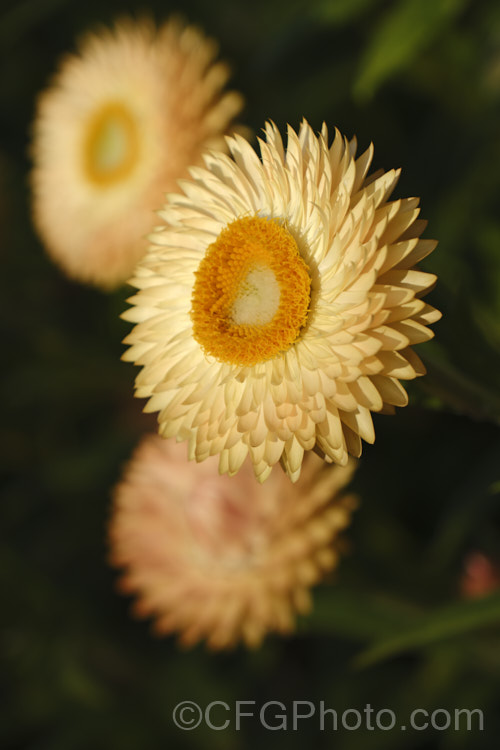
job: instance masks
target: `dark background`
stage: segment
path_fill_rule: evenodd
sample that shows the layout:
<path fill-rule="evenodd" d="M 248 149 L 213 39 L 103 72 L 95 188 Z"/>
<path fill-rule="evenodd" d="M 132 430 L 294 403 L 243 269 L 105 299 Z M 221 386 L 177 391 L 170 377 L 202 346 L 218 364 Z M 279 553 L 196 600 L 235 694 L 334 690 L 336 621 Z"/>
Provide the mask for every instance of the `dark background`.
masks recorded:
<path fill-rule="evenodd" d="M 496 0 L 280 0 L 150 3 L 52 0 L 3 3 L 0 13 L 0 306 L 3 412 L 0 422 L 2 470 L 0 577 L 1 583 L 2 724 L 0 746 L 8 750 L 154 750 L 168 747 L 231 750 L 256 746 L 418 749 L 497 748 L 500 729 L 500 594 L 465 601 L 460 586 L 467 554 L 478 550 L 498 565 L 500 520 L 500 6 Z M 410 387 L 411 405 L 393 417 L 375 416 L 376 444 L 366 447 L 353 486 L 362 500 L 349 533 L 349 551 L 334 579 L 317 590 L 315 610 L 289 639 L 269 637 L 260 651 L 211 654 L 202 646 L 184 653 L 173 639 L 153 639 L 148 624 L 129 618 L 129 601 L 115 593 L 116 573 L 107 566 L 106 532 L 110 491 L 140 434 L 155 425 L 132 395 L 134 368 L 119 361 L 128 327 L 118 316 L 126 307 L 126 288 L 110 296 L 68 281 L 47 258 L 30 224 L 28 141 L 36 94 L 46 84 L 61 54 L 72 49 L 79 33 L 126 12 L 150 12 L 160 21 L 176 10 L 220 41 L 222 57 L 233 65 L 232 85 L 247 97 L 243 121 L 258 132 L 267 118 L 297 127 L 304 115 L 316 129 L 323 122 L 359 139 L 360 151 L 375 142 L 374 168 L 404 168 L 394 197 L 420 196 L 429 227 L 425 236 L 439 239 L 439 248 L 424 265 L 441 279 L 429 300 L 444 312 L 434 341 L 418 348 L 429 374 Z M 457 731 L 345 730 L 320 732 L 315 718 L 300 723 L 298 731 L 267 731 L 245 718 L 241 730 L 177 730 L 170 715 L 176 703 L 187 699 L 199 702 L 244 700 L 310 701 L 337 709 L 390 708 L 398 712 L 398 728 L 414 709 L 480 708 L 484 713 L 484 731 Z M 219 724 L 229 716 L 222 710 L 212 716 Z"/>

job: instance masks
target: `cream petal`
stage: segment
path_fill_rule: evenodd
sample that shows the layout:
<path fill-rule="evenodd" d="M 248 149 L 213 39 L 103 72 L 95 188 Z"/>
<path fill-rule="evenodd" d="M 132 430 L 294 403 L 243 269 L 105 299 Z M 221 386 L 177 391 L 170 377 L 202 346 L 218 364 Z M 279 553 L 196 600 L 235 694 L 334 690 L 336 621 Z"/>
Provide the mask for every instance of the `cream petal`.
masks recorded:
<path fill-rule="evenodd" d="M 256 428 L 259 418 L 259 414 L 262 413 L 257 411 L 253 411 L 242 414 L 238 419 L 237 426 L 238 424 L 238 429 L 241 433 L 252 432 Z"/>
<path fill-rule="evenodd" d="M 272 431 L 267 421 L 263 408 L 260 408 L 258 414 L 258 420 L 254 427 L 248 432 L 249 446 L 255 447 L 264 442 L 271 431 Z M 280 422 L 274 422 L 273 425 L 276 426 L 280 424 Z"/>
<path fill-rule="evenodd" d="M 412 379 L 416 377 L 417 373 L 411 363 L 405 358 L 404 353 L 408 350 L 404 350 L 400 353 L 385 351 L 381 352 L 377 355 L 384 367 L 384 374 L 399 378 L 408 379 Z"/>
<path fill-rule="evenodd" d="M 361 187 L 373 159 L 374 150 L 373 143 L 371 143 L 367 150 L 356 160 L 356 177 L 353 186 L 353 192 L 356 193 Z"/>
<path fill-rule="evenodd" d="M 405 259 L 412 254 L 412 252 L 420 241 L 416 238 L 413 239 L 386 245 L 387 251 L 386 259 L 379 271 L 380 276 L 395 267 L 401 268 L 405 267 L 409 267 L 414 264 L 412 262 L 407 266 L 404 263 Z"/>
<path fill-rule="evenodd" d="M 344 433 L 345 441 L 349 454 L 357 458 L 361 457 L 362 450 L 362 446 L 361 439 L 358 433 L 352 430 L 345 423 L 343 429 Z"/>
<path fill-rule="evenodd" d="M 371 335 L 380 341 L 382 345 L 382 350 L 396 351 L 407 347 L 411 343 L 410 339 L 401 326 L 398 329 L 398 324 L 394 324 L 390 326 L 381 326 L 371 330 Z"/>
<path fill-rule="evenodd" d="M 370 379 L 380 394 L 385 403 L 396 406 L 405 406 L 408 402 L 408 397 L 406 392 L 397 379 L 395 378 L 379 375 L 373 375 Z"/>
<path fill-rule="evenodd" d="M 328 441 L 328 445 L 335 449 L 341 449 L 345 452 L 345 444 L 341 421 L 338 409 L 334 404 L 328 402 L 328 408 L 325 420 L 317 425 L 317 434 Z"/>
<path fill-rule="evenodd" d="M 280 459 L 284 450 L 285 442 L 277 438 L 272 439 L 268 437 L 263 444 L 265 446 L 264 455 L 264 459 L 269 466 L 274 466 Z"/>
<path fill-rule="evenodd" d="M 420 208 L 412 207 L 407 210 L 400 210 L 393 219 L 389 223 L 387 228 L 381 237 L 379 242 L 386 244 L 391 244 L 397 241 L 405 240 L 411 238 L 404 236 L 405 232 L 411 231 L 410 229 L 415 223 L 420 212 Z"/>
<path fill-rule="evenodd" d="M 395 270 L 393 269 L 378 279 L 377 282 L 401 287 L 412 290 L 416 293 L 420 293 L 424 290 L 428 290 L 431 286 L 435 284 L 437 277 L 433 274 L 412 270 Z"/>
<path fill-rule="evenodd" d="M 391 325 L 392 329 L 399 332 L 407 339 L 408 345 L 417 344 L 429 340 L 434 337 L 434 332 L 425 326 L 415 320 L 408 319 Z"/>
<path fill-rule="evenodd" d="M 425 304 L 424 305 L 421 311 L 418 315 L 414 315 L 413 318 L 416 322 L 422 323 L 424 325 L 428 325 L 436 322 L 441 319 L 442 313 L 429 305 Z"/>
<path fill-rule="evenodd" d="M 231 476 L 237 473 L 244 461 L 248 453 L 248 446 L 240 441 L 233 446 L 227 451 L 228 455 L 228 465 L 229 469 L 228 474 Z"/>
<path fill-rule="evenodd" d="M 425 220 L 417 219 L 419 220 L 414 221 L 412 225 L 404 232 L 401 234 L 400 239 L 405 240 L 420 236 L 427 226 L 428 222 Z"/>
<path fill-rule="evenodd" d="M 366 376 L 362 376 L 350 384 L 350 390 L 360 405 L 373 411 L 379 411 L 383 405 L 383 399 L 373 382 L 372 378 Z"/>
<path fill-rule="evenodd" d="M 339 410 L 339 413 L 344 426 L 347 425 L 352 431 L 356 433 L 364 440 L 369 443 L 373 443 L 375 440 L 375 435 L 372 418 L 371 419 L 370 411 L 364 407 L 359 405 L 356 411 L 346 412 Z"/>
<path fill-rule="evenodd" d="M 424 310 L 425 304 L 422 300 L 415 298 L 410 301 L 401 305 L 401 306 L 392 308 L 390 311 L 386 322 L 391 323 L 396 322 L 414 317 L 419 313 Z"/>

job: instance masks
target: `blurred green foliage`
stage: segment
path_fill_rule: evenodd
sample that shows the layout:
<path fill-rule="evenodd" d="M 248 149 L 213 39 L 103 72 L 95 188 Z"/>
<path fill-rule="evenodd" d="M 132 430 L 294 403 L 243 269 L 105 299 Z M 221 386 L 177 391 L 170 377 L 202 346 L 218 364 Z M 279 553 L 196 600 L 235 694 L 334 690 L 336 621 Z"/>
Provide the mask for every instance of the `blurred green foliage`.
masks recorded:
<path fill-rule="evenodd" d="M 256 746 L 362 748 L 497 748 L 500 728 L 500 594 L 476 601 L 459 598 L 466 554 L 478 549 L 499 566 L 500 394 L 500 6 L 496 0 L 262 0 L 247 4 L 234 0 L 151 2 L 24 0 L 3 4 L 0 13 L 0 246 L 3 279 L 0 308 L 4 360 L 2 434 L 1 641 L 3 692 L 0 743 L 5 750 L 153 749 L 171 747 L 236 749 Z M 185 654 L 172 639 L 153 640 L 148 625 L 128 618 L 129 602 L 114 593 L 115 574 L 106 564 L 106 533 L 110 490 L 139 435 L 153 426 L 132 396 L 133 368 L 119 361 L 127 326 L 119 319 L 128 292 L 107 296 L 67 281 L 46 257 L 30 223 L 27 150 L 35 97 L 79 34 L 124 12 L 149 11 L 159 20 L 175 10 L 219 39 L 222 55 L 234 65 L 233 85 L 246 95 L 245 122 L 258 132 L 267 118 L 297 126 L 304 115 L 318 129 L 322 121 L 358 138 L 361 148 L 375 143 L 375 167 L 404 167 L 396 196 L 421 195 L 428 236 L 439 238 L 439 249 L 423 264 L 440 278 L 429 300 L 444 312 L 433 342 L 418 348 L 429 374 L 411 386 L 411 405 L 393 417 L 375 417 L 377 442 L 366 447 L 353 487 L 362 500 L 348 535 L 350 549 L 334 579 L 317 590 L 315 610 L 290 639 L 269 638 L 259 651 L 213 655 L 199 647 Z M 242 729 L 178 731 L 172 721 L 172 707 L 185 698 L 199 702 L 244 700 L 313 701 L 337 708 L 392 708 L 404 721 L 414 708 L 482 708 L 484 731 L 319 731 L 317 721 L 303 722 L 297 732 L 266 731 L 248 719 Z"/>
<path fill-rule="evenodd" d="M 408 67 L 440 34 L 445 27 L 449 25 L 465 4 L 465 0 L 405 0 L 392 6 L 376 27 L 364 53 L 357 79 L 354 84 L 353 93 L 359 97 L 373 96 L 382 83 L 392 75 Z"/>

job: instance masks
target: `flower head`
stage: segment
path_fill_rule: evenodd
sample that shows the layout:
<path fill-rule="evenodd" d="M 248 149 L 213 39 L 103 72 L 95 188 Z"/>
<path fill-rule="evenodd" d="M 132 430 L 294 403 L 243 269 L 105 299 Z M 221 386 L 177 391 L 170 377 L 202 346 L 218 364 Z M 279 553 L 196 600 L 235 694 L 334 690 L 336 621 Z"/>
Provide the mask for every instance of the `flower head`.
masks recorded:
<path fill-rule="evenodd" d="M 141 442 L 115 491 L 113 513 L 110 526 L 111 562 L 126 569 L 120 585 L 123 591 L 137 595 L 136 614 L 154 617 L 158 633 L 178 632 L 183 643 L 191 644 L 203 638 L 214 649 L 232 646 L 241 640 L 250 646 L 258 645 L 268 631 L 288 632 L 293 628 L 295 612 L 307 612 L 310 607 L 309 588 L 337 563 L 338 554 L 337 535 L 348 523 L 355 503 L 352 497 L 339 495 L 340 490 L 350 478 L 354 467 L 323 467 L 319 457 L 310 454 L 300 483 L 294 484 L 277 468 L 264 485 L 256 483 L 250 462 L 246 461 L 237 477 L 219 476 L 215 457 L 197 465 L 187 462 L 186 446 L 151 434 Z"/>
<path fill-rule="evenodd" d="M 147 248 L 145 237 L 155 224 L 154 211 L 162 201 L 165 191 L 177 190 L 177 178 L 187 176 L 187 166 L 199 163 L 202 151 L 207 148 L 225 148 L 224 136 L 242 105 L 241 97 L 234 92 L 222 92 L 229 75 L 226 64 L 214 62 L 217 51 L 215 43 L 196 29 L 171 20 L 158 29 L 152 23 L 123 20 L 114 29 L 89 34 L 82 39 L 78 53 L 64 58 L 52 85 L 39 97 L 32 148 L 34 164 L 32 176 L 34 222 L 52 257 L 74 278 L 110 288 L 126 281 L 137 261 Z"/>
<path fill-rule="evenodd" d="M 149 398 L 146 410 L 159 412 L 160 434 L 189 441 L 189 456 L 199 461 L 219 453 L 221 473 L 235 474 L 249 454 L 257 476 L 263 481 L 278 460 L 294 481 L 299 475 L 304 452 L 313 449 L 332 462 L 345 464 L 349 454 L 360 456 L 361 440 L 374 441 L 371 413 L 407 404 L 407 395 L 399 381 L 421 375 L 425 368 L 409 346 L 433 337 L 427 326 L 441 315 L 420 299 L 436 278 L 411 267 L 435 248 L 435 242 L 419 239 L 425 223 L 418 219 L 418 199 L 387 201 L 400 173 L 394 170 L 367 178 L 373 148 L 355 159 L 356 141 L 348 142 L 337 132 L 331 147 L 325 125 L 318 138 L 304 120 L 298 134 L 289 127 L 287 149 L 273 123 L 265 125 L 266 140 L 260 142 L 261 160 L 242 137 L 227 138 L 232 158 L 218 152 L 204 156 L 206 167 L 190 169 L 192 180 L 180 182 L 184 194 L 172 194 L 160 215 L 166 223 L 151 236 L 152 243 L 130 283 L 139 289 L 124 317 L 137 324 L 125 341 L 131 346 L 123 357 L 143 366 L 136 382 L 136 395 Z"/>

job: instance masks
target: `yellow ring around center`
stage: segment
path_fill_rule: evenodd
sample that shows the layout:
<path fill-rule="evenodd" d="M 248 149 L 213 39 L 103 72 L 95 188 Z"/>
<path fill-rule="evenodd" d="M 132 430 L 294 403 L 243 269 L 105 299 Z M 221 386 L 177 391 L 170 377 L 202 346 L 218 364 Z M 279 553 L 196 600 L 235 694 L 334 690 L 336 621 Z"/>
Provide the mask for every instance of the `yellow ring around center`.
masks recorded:
<path fill-rule="evenodd" d="M 191 304 L 191 315 L 194 337 L 204 351 L 220 361 L 237 365 L 252 366 L 286 351 L 297 339 L 306 321 L 309 308 L 311 281 L 307 265 L 300 255 L 296 241 L 288 230 L 274 220 L 255 216 L 237 219 L 226 227 L 209 247 L 196 272 Z M 244 302 L 244 323 L 235 323 L 235 310 L 240 309 Z M 252 304 L 254 313 L 252 322 Z"/>
<path fill-rule="evenodd" d="M 88 179 L 96 185 L 105 187 L 123 180 L 129 176 L 138 160 L 139 154 L 139 139 L 138 126 L 134 116 L 125 105 L 119 102 L 107 102 L 92 115 L 86 129 L 83 147 L 83 168 Z"/>

